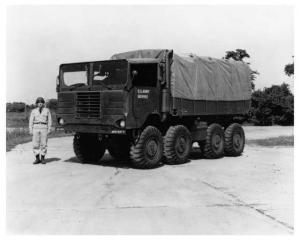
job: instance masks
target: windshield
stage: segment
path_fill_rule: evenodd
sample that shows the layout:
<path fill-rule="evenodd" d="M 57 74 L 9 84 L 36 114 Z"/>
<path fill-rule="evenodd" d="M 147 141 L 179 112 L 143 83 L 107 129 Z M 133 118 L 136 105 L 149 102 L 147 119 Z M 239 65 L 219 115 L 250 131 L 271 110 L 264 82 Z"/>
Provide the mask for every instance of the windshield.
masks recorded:
<path fill-rule="evenodd" d="M 73 64 L 71 65 L 66 65 L 62 67 L 63 79 L 64 83 L 66 86 L 70 86 L 80 84 L 84 85 L 87 84 L 88 80 L 88 68 L 86 64 Z"/>
<path fill-rule="evenodd" d="M 120 88 L 120 87 L 125 85 L 127 80 L 127 62 L 123 60 L 112 60 L 114 61 L 109 61 L 95 62 L 93 65 L 93 75 L 92 84 L 95 85 L 100 85 L 105 86 L 108 88 L 115 89 Z"/>

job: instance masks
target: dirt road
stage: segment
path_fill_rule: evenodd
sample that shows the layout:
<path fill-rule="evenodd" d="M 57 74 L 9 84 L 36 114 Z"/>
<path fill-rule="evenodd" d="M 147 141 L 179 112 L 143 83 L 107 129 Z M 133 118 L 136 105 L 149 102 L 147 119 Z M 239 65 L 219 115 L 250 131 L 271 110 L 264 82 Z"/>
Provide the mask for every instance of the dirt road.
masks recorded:
<path fill-rule="evenodd" d="M 173 166 L 165 165 L 153 170 L 137 170 L 114 160 L 107 153 L 103 165 L 80 164 L 74 156 L 71 137 L 49 139 L 48 163 L 44 165 L 32 165 L 33 157 L 30 143 L 19 145 L 7 154 L 7 232 L 14 234 L 286 234 L 293 233 L 293 147 L 278 147 L 266 148 L 251 146 L 246 146 L 244 153 L 241 157 L 227 157 L 216 160 L 201 159 L 201 155 L 194 153 L 189 163 Z M 266 128 L 246 127 L 247 139 L 270 137 L 293 134 L 293 128 L 284 128 L 280 127 Z"/>

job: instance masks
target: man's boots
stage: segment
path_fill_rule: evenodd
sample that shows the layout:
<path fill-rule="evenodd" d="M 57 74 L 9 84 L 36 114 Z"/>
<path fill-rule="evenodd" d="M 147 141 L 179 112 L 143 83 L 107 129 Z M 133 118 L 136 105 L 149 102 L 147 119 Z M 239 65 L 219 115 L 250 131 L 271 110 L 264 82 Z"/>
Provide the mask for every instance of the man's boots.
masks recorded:
<path fill-rule="evenodd" d="M 33 163 L 33 164 L 37 164 L 41 162 L 40 159 L 39 155 L 40 154 L 36 155 L 36 159 Z"/>
<path fill-rule="evenodd" d="M 46 164 L 45 157 L 44 155 L 41 155 L 41 162 L 42 164 Z"/>

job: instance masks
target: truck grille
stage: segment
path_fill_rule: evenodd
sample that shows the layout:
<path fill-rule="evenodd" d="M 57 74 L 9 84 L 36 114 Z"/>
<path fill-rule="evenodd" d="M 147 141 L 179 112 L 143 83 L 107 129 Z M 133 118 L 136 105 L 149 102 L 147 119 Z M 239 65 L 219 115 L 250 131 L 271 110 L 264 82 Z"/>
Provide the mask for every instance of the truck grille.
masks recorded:
<path fill-rule="evenodd" d="M 76 96 L 76 117 L 79 118 L 100 118 L 100 110 L 101 112 L 100 105 L 100 92 L 78 92 Z"/>

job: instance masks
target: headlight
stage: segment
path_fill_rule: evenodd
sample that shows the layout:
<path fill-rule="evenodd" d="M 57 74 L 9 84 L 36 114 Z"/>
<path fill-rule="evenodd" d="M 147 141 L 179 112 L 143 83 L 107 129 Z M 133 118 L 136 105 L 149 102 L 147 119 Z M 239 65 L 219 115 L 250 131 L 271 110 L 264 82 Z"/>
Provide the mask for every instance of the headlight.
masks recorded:
<path fill-rule="evenodd" d="M 125 122 L 126 121 L 122 120 L 120 122 L 120 127 L 123 128 L 125 127 Z"/>
<path fill-rule="evenodd" d="M 61 118 L 60 117 L 59 122 L 60 125 L 64 125 L 64 120 L 65 119 Z"/>

